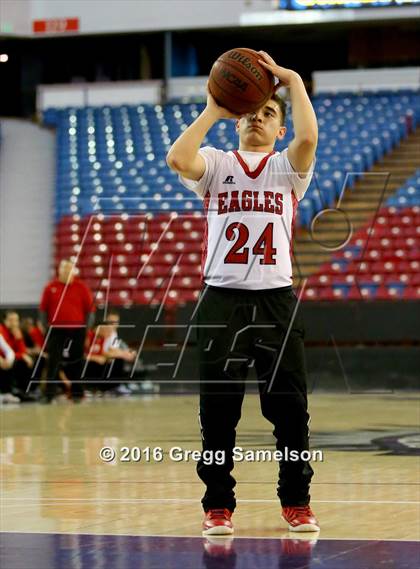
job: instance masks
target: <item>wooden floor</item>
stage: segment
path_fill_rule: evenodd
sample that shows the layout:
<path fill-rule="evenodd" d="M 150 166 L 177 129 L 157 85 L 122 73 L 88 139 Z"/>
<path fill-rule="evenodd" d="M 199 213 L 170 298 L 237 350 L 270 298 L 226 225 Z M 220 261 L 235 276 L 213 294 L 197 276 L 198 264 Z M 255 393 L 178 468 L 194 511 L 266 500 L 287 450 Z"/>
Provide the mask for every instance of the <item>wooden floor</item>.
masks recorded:
<path fill-rule="evenodd" d="M 200 536 L 202 485 L 195 472 L 195 462 L 174 462 L 167 453 L 171 448 L 200 449 L 196 396 L 159 396 L 154 398 L 122 399 L 106 399 L 73 404 L 4 406 L 1 411 L 2 512 L 0 529 L 4 532 L 25 532 L 187 536 Z M 321 524 L 320 539 L 418 540 L 420 531 L 420 489 L 418 447 L 420 412 L 419 398 L 414 395 L 383 395 L 319 395 L 310 396 L 311 426 L 311 447 L 324 451 L 324 462 L 313 463 L 315 473 L 311 491 L 313 508 Z M 275 491 L 277 466 L 275 462 L 242 462 L 235 465 L 238 505 L 234 517 L 236 537 L 278 537 L 289 535 L 279 515 L 279 506 Z M 247 395 L 238 432 L 237 444 L 245 449 L 274 449 L 270 426 L 261 416 L 257 396 Z M 100 459 L 99 452 L 105 446 L 114 448 L 121 459 L 121 447 L 160 447 L 165 451 L 162 462 L 123 462 L 117 459 L 107 464 Z"/>

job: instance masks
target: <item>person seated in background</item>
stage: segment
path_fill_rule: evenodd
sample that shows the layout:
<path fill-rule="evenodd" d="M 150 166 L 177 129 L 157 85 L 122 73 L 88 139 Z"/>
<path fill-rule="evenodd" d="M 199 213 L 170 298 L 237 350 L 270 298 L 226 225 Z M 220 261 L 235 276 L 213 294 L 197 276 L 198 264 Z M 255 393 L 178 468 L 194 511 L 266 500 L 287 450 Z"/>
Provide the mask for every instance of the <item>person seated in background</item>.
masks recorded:
<path fill-rule="evenodd" d="M 21 329 L 23 336 L 24 341 L 28 352 L 30 356 L 37 357 L 41 353 L 44 343 L 44 334 L 42 326 L 39 322 L 35 323 L 32 317 L 27 316 L 22 318 L 21 323 Z"/>
<path fill-rule="evenodd" d="M 142 363 L 140 359 L 136 360 L 136 351 L 132 350 L 118 335 L 118 328 L 120 324 L 120 313 L 114 308 L 109 309 L 105 323 L 109 329 L 106 333 L 106 337 L 104 343 L 104 352 L 108 358 L 112 360 L 110 373 L 114 379 L 118 381 L 116 392 L 122 395 L 143 392 L 157 392 L 159 388 L 146 378 L 146 374 L 142 367 Z M 127 383 L 133 375 L 137 380 L 141 379 L 141 383 L 131 382 Z M 133 374 L 133 365 L 137 366 Z"/>
<path fill-rule="evenodd" d="M 27 392 L 31 379 L 32 372 L 34 365 L 34 360 L 29 354 L 26 347 L 20 325 L 20 319 L 18 313 L 12 310 L 8 310 L 5 314 L 3 322 L 0 326 L 0 333 L 14 352 L 15 354 L 15 360 L 11 370 L 12 378 L 12 387 L 11 385 L 12 394 L 19 398 L 23 402 L 36 400 L 36 397 Z"/>
<path fill-rule="evenodd" d="M 86 361 L 87 359 L 86 377 L 91 383 L 92 387 L 103 391 L 114 389 L 117 394 L 123 395 L 132 393 L 133 390 L 126 385 L 130 378 L 132 367 L 136 358 L 136 352 L 130 349 L 124 341 L 118 337 L 118 328 L 120 321 L 119 312 L 112 308 L 108 313 L 105 322 L 97 327 L 95 331 L 90 333 L 88 339 Z"/>
<path fill-rule="evenodd" d="M 107 370 L 107 358 L 104 352 L 104 344 L 108 330 L 106 326 L 98 325 L 93 329 L 89 330 L 86 337 L 85 350 L 85 356 L 86 364 L 84 374 L 85 383 L 86 387 L 95 392 L 106 390 L 106 386 L 103 385 L 104 380 Z"/>
<path fill-rule="evenodd" d="M 39 385 L 41 381 L 42 375 L 45 368 L 47 357 L 44 346 L 44 339 L 45 341 L 44 332 L 41 324 L 39 321 L 35 324 L 33 317 L 23 317 L 21 323 L 21 328 L 24 341 L 27 349 L 27 353 L 36 361 L 32 377 L 32 379 Z"/>
<path fill-rule="evenodd" d="M 0 330 L 0 403 L 20 403 L 20 399 L 12 394 L 12 385 L 13 377 L 11 372 L 15 359 L 15 353 L 5 339 Z"/>
<path fill-rule="evenodd" d="M 136 352 L 130 349 L 126 343 L 118 336 L 118 329 L 120 322 L 119 312 L 112 308 L 108 313 L 105 323 L 107 329 L 106 336 L 104 343 L 104 351 L 107 355 L 108 358 L 116 360 L 120 362 L 118 365 L 122 371 L 124 362 L 133 363 L 136 357 Z"/>
<path fill-rule="evenodd" d="M 126 362 L 133 363 L 137 354 L 129 349 L 123 341 L 119 339 L 116 331 L 119 323 L 119 315 L 115 312 L 110 312 L 106 321 L 102 324 L 97 326 L 88 336 L 86 355 L 87 364 L 85 377 L 91 385 L 95 391 L 108 391 L 114 388 L 118 394 L 127 394 L 131 392 L 123 386 L 123 382 L 128 380 L 129 374 L 125 368 Z"/>

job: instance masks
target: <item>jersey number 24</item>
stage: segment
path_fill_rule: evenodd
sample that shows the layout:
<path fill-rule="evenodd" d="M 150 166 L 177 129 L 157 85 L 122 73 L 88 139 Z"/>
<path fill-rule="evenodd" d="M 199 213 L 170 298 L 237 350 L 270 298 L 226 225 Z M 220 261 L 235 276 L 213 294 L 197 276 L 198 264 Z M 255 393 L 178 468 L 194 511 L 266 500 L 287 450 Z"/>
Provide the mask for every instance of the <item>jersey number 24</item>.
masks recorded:
<path fill-rule="evenodd" d="M 249 252 L 249 247 L 246 247 L 249 237 L 249 232 L 248 227 L 244 224 L 236 221 L 228 226 L 225 233 L 227 239 L 230 241 L 237 239 L 225 257 L 224 262 L 228 264 L 232 263 L 237 264 L 248 264 Z M 275 256 L 278 250 L 273 247 L 273 222 L 267 224 L 260 236 L 259 236 L 252 249 L 253 255 L 261 255 L 260 264 L 267 265 L 272 265 L 276 264 Z M 237 229 L 237 235 L 234 234 Z"/>

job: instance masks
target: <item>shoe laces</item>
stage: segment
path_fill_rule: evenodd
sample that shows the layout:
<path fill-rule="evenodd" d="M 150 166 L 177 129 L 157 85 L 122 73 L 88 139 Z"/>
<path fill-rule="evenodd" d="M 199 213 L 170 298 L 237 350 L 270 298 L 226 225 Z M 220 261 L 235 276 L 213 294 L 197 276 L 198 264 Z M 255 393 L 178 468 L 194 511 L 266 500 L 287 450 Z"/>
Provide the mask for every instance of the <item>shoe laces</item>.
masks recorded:
<path fill-rule="evenodd" d="M 301 506 L 291 507 L 291 509 L 293 509 L 296 514 L 299 514 L 311 516 L 313 515 L 311 509 L 309 505 L 304 505 L 306 506 Z"/>
<path fill-rule="evenodd" d="M 208 512 L 208 516 L 210 519 L 217 518 L 229 518 L 229 514 L 230 514 L 229 510 L 225 509 L 212 509 Z"/>

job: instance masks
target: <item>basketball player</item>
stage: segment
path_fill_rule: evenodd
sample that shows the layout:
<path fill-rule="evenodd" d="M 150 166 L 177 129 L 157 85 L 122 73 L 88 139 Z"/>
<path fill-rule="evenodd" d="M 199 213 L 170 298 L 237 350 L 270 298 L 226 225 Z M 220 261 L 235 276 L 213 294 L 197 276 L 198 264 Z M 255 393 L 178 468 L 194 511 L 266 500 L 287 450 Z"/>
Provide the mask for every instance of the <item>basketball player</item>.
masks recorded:
<path fill-rule="evenodd" d="M 205 109 L 174 143 L 167 156 L 167 164 L 179 174 L 182 182 L 204 200 L 206 224 L 202 263 L 203 283 L 197 315 L 200 364 L 200 421 L 203 451 L 224 451 L 226 459 L 223 465 L 198 462 L 197 473 L 207 487 L 202 503 L 205 514 L 202 531 L 205 535 L 233 533 L 231 517 L 235 507 L 232 449 L 235 445 L 235 430 L 239 420 L 249 366 L 256 368 L 262 413 L 273 425 L 277 450 L 308 450 L 309 437 L 304 349 L 304 331 L 301 317 L 295 314 L 297 298 L 292 289 L 291 240 L 297 205 L 304 195 L 312 176 L 317 139 L 317 123 L 315 114 L 301 78 L 296 72 L 279 66 L 267 53 L 260 51 L 262 64 L 290 90 L 294 138 L 288 147 L 279 153 L 273 150 L 276 140 L 282 140 L 286 134 L 284 101 L 275 94 L 259 111 L 238 118 L 236 128 L 239 138 L 239 150 L 226 152 L 209 147 L 199 148 L 208 131 L 219 119 L 236 117 L 218 105 L 209 93 Z M 313 471 L 308 461 L 280 461 L 278 494 L 282 507 L 282 516 L 291 531 L 319 531 L 319 525 L 310 507 L 309 487 Z"/>

